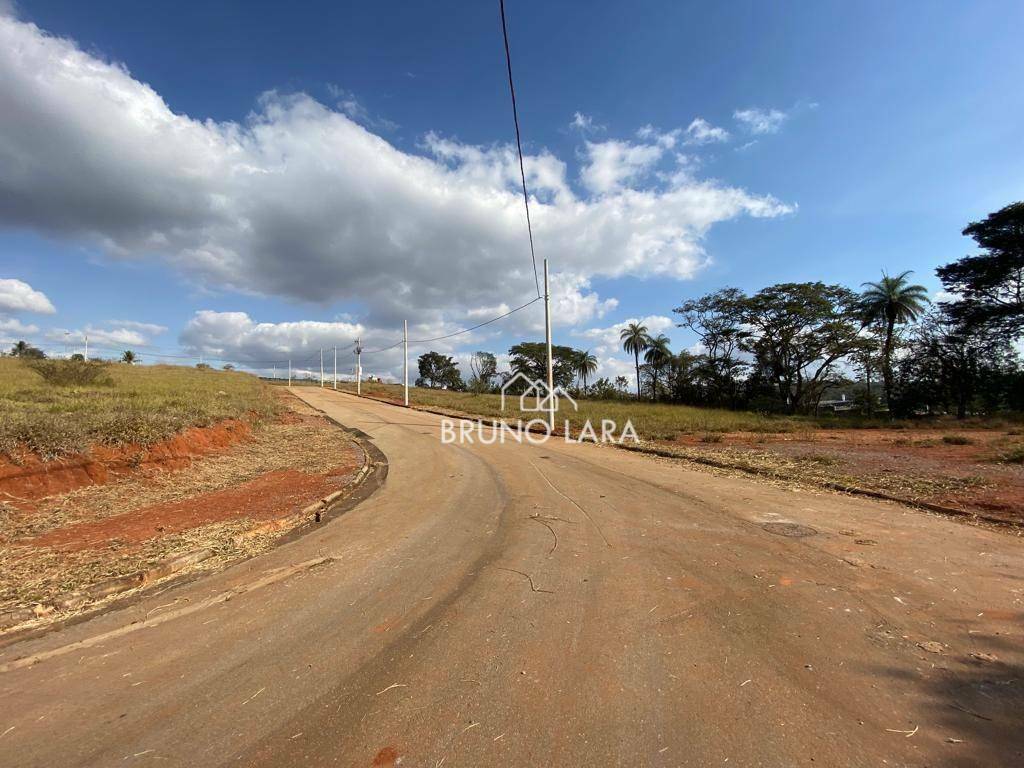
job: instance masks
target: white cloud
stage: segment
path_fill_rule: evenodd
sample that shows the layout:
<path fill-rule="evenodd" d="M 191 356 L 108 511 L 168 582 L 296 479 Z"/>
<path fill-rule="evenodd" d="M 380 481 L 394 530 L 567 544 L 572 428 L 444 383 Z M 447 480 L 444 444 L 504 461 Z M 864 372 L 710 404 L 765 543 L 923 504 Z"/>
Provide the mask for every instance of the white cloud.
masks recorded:
<path fill-rule="evenodd" d="M 592 117 L 578 111 L 575 112 L 572 120 L 569 124 L 570 128 L 577 130 L 584 134 L 600 131 L 604 130 L 604 126 L 595 124 Z"/>
<path fill-rule="evenodd" d="M 683 132 L 679 129 L 674 129 L 670 131 L 661 131 L 649 124 L 637 129 L 637 137 L 646 141 L 652 142 L 665 149 L 672 149 L 676 144 L 679 137 Z"/>
<path fill-rule="evenodd" d="M 113 257 L 131 259 L 162 258 L 204 287 L 324 303 L 351 300 L 368 309 L 364 321 L 374 327 L 397 327 L 403 318 L 445 326 L 464 318 L 467 308 L 520 303 L 534 292 L 514 147 L 478 147 L 430 134 L 420 155 L 402 151 L 349 118 L 305 95 L 265 94 L 245 123 L 203 121 L 174 113 L 152 88 L 134 79 L 125 67 L 104 61 L 30 24 L 0 17 L 0 224 L 97 244 Z M 583 177 L 590 196 L 577 195 L 567 180 L 565 163 L 544 150 L 525 157 L 537 251 L 557 256 L 553 269 L 579 280 L 627 275 L 689 278 L 707 262 L 702 243 L 711 226 L 742 216 L 774 217 L 794 210 L 773 198 L 685 175 L 641 189 L 633 187 L 648 176 L 675 138 L 670 132 L 641 145 L 625 142 L 596 145 Z M 591 312 L 599 312 L 601 298 L 594 295 Z"/>
<path fill-rule="evenodd" d="M 151 337 L 167 331 L 166 327 L 155 324 L 127 320 L 129 321 L 112 321 L 104 327 L 89 324 L 79 329 L 52 328 L 46 331 L 45 337 L 53 342 L 83 345 L 87 337 L 91 346 L 98 349 L 108 345 L 110 348 L 145 347 L 151 343 Z"/>
<path fill-rule="evenodd" d="M 135 330 L 150 336 L 154 336 L 159 335 L 167 331 L 167 327 L 158 324 L 128 320 L 113 320 L 109 322 L 112 325 Z"/>
<path fill-rule="evenodd" d="M 596 194 L 618 193 L 626 186 L 642 178 L 662 158 L 663 150 L 659 145 L 633 144 L 627 141 L 610 140 L 602 142 L 587 142 L 586 148 L 588 161 L 581 171 L 581 181 L 587 189 Z"/>
<path fill-rule="evenodd" d="M 714 126 L 702 118 L 699 117 L 694 119 L 686 129 L 686 136 L 685 143 L 689 145 L 700 145 L 712 143 L 722 143 L 728 141 L 730 137 L 729 132 L 723 128 Z"/>
<path fill-rule="evenodd" d="M 0 312 L 30 312 L 44 314 L 55 314 L 56 309 L 45 294 L 32 288 L 29 284 L 17 279 L 0 279 Z"/>
<path fill-rule="evenodd" d="M 632 323 L 637 323 L 646 326 L 650 335 L 655 336 L 675 327 L 676 323 L 672 318 L 661 315 L 651 315 L 641 318 L 631 317 L 607 327 L 590 328 L 573 332 L 574 336 L 590 340 L 600 354 L 608 354 L 621 349 L 620 335 L 622 330 Z"/>
<path fill-rule="evenodd" d="M 734 118 L 746 127 L 749 132 L 755 134 L 771 134 L 777 132 L 787 117 L 786 113 L 776 109 L 749 108 L 735 111 Z"/>
<path fill-rule="evenodd" d="M 244 312 L 220 312 L 209 310 L 197 311 L 180 334 L 181 346 L 191 353 L 241 360 L 260 361 L 305 357 L 318 352 L 321 347 L 352 346 L 357 338 L 365 335 L 366 329 L 358 323 L 338 322 L 298 321 L 277 323 L 255 322 Z"/>
<path fill-rule="evenodd" d="M 31 335 L 37 333 L 39 330 L 38 326 L 31 324 L 24 324 L 14 318 L 6 318 L 0 317 L 0 332 L 7 334 L 18 335 Z"/>
<path fill-rule="evenodd" d="M 668 333 L 676 324 L 672 318 L 661 315 L 652 315 L 640 318 L 628 318 L 610 326 L 591 328 L 579 331 L 574 331 L 572 335 L 583 340 L 581 346 L 591 345 L 591 349 L 599 361 L 598 376 L 613 379 L 618 375 L 626 375 L 630 377 L 635 375 L 634 362 L 631 358 L 627 359 L 622 349 L 620 334 L 623 329 L 631 323 L 637 322 L 647 327 L 650 335 L 655 336 L 662 333 Z"/>

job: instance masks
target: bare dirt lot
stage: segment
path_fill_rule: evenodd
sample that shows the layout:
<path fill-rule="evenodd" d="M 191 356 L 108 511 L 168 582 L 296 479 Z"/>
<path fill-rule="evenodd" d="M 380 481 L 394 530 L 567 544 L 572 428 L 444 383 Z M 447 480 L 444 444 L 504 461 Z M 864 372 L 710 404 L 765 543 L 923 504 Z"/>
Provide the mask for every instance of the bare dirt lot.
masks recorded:
<path fill-rule="evenodd" d="M 6 497 L 0 506 L 0 613 L 31 609 L 45 619 L 84 607 L 82 599 L 62 612 L 61 596 L 78 595 L 93 585 L 143 571 L 169 559 L 199 551 L 205 554 L 195 568 L 211 569 L 266 549 L 286 531 L 303 521 L 296 514 L 311 503 L 348 486 L 364 464 L 363 450 L 343 431 L 295 399 L 282 394 L 286 410 L 282 417 L 232 441 L 220 441 L 216 450 L 197 435 L 195 457 L 176 452 L 174 463 L 144 462 L 108 482 L 34 499 Z M 224 431 L 221 425 L 208 430 Z"/>
<path fill-rule="evenodd" d="M 723 463 L 780 480 L 809 485 L 833 483 L 889 494 L 916 502 L 927 502 L 1013 523 L 1024 523 L 1024 465 L 1003 460 L 1019 439 L 1016 430 L 981 429 L 965 430 L 948 427 L 940 429 L 850 429 L 806 430 L 788 434 L 736 433 L 680 436 L 670 441 L 654 441 L 654 445 L 679 452 L 683 458 L 711 458 Z"/>

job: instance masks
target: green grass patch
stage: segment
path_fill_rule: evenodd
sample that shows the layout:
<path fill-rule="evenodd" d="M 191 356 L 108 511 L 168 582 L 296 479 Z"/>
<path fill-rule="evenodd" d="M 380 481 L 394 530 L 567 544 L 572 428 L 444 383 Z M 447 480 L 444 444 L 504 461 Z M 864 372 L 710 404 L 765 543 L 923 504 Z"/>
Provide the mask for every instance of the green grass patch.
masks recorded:
<path fill-rule="evenodd" d="M 132 443 L 149 444 L 171 436 L 190 426 L 207 426 L 223 419 L 243 417 L 258 420 L 275 414 L 278 407 L 272 391 L 257 378 L 247 374 L 171 366 L 133 366 L 118 364 L 79 363 L 80 369 L 49 365 L 42 372 L 18 358 L 0 358 L 0 453 L 10 454 L 21 446 L 47 459 L 84 450 L 93 443 L 117 444 Z"/>
<path fill-rule="evenodd" d="M 997 460 L 1002 463 L 1024 464 L 1024 444 L 1020 444 L 1012 446 L 1004 451 L 999 455 Z"/>

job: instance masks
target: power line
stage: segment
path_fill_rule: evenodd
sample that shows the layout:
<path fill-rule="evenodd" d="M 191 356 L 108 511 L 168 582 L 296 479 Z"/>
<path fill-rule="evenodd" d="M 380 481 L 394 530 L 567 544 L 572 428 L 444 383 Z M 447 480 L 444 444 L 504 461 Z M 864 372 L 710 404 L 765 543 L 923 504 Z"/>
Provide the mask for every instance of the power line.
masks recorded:
<path fill-rule="evenodd" d="M 422 344 L 449 339 L 472 331 L 496 322 L 517 312 L 541 300 L 541 295 L 531 300 L 502 314 L 472 326 L 447 334 L 441 336 L 423 339 L 409 339 L 408 344 Z M 406 340 L 401 340 L 392 345 L 372 350 L 363 349 L 361 354 L 372 354 L 390 350 L 403 344 Z"/>
<path fill-rule="evenodd" d="M 542 296 L 538 296 L 530 301 L 503 314 L 468 328 L 463 329 L 446 335 L 428 339 L 410 340 L 409 343 L 414 343 L 419 344 L 448 339 L 477 329 L 495 322 L 523 309 L 541 300 Z"/>
<path fill-rule="evenodd" d="M 542 297 L 541 293 L 534 248 L 526 182 L 516 99 L 513 80 L 510 50 L 504 6 L 504 0 L 499 0 L 508 76 L 515 130 L 519 164 L 521 173 L 522 189 L 528 229 L 529 241 L 537 294 L 538 298 Z"/>

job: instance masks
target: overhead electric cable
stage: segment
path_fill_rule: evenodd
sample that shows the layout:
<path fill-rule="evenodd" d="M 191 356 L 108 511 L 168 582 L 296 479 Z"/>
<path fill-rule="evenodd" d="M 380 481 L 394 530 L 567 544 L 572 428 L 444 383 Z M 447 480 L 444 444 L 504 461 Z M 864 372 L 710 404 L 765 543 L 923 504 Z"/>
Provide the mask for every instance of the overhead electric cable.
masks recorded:
<path fill-rule="evenodd" d="M 516 99 L 513 80 L 510 50 L 504 6 L 504 0 L 499 0 L 508 76 L 515 130 L 518 157 L 521 174 L 522 189 L 527 223 L 531 256 L 535 280 L 535 285 L 538 298 L 542 297 L 541 293 L 534 247 L 526 181 Z"/>

